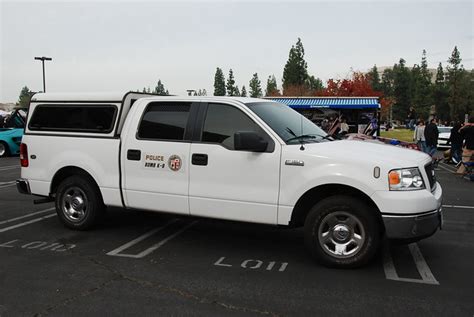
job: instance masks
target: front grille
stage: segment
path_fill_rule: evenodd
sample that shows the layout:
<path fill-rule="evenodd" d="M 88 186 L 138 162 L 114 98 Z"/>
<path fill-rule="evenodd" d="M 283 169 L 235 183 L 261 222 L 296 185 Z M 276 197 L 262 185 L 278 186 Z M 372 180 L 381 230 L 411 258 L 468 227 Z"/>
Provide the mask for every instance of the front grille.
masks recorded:
<path fill-rule="evenodd" d="M 433 164 L 432 163 L 428 163 L 430 164 L 425 165 L 425 169 L 429 182 L 430 185 L 430 189 L 434 189 L 434 187 L 436 183 L 436 178 L 434 172 Z"/>

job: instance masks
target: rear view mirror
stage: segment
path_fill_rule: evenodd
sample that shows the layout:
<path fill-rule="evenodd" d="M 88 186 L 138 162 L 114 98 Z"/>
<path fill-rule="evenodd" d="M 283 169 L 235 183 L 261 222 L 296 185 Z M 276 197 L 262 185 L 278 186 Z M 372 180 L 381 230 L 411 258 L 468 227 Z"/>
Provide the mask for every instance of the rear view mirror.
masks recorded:
<path fill-rule="evenodd" d="M 239 131 L 234 134 L 234 146 L 235 150 L 239 150 L 257 152 L 265 152 L 268 146 L 268 142 L 262 138 L 259 134 L 253 131 Z"/>

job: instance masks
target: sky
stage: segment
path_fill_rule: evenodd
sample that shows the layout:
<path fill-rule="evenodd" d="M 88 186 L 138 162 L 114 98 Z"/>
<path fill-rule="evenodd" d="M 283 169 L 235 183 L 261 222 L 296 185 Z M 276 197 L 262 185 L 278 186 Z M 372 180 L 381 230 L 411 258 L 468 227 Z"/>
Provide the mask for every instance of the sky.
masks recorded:
<path fill-rule="evenodd" d="M 280 88 L 283 70 L 290 49 L 300 36 L 303 42 L 309 74 L 325 80 L 332 78 L 346 78 L 354 71 L 366 71 L 373 66 L 391 66 L 403 57 L 409 66 L 420 62 L 422 50 L 426 48 L 429 67 L 436 68 L 439 62 L 445 64 L 456 44 L 460 51 L 465 69 L 473 69 L 474 41 L 473 1 L 467 1 L 332 1 L 328 2 L 316 1 L 221 1 L 215 2 L 193 1 L 119 1 L 67 1 L 57 2 L 37 1 L 29 2 L 0 0 L 0 102 L 16 102 L 21 89 L 25 85 L 34 91 L 42 91 L 42 75 L 41 62 L 33 60 L 35 56 L 49 56 L 54 60 L 46 63 L 46 92 L 75 92 L 128 91 L 149 87 L 153 89 L 160 78 L 171 94 L 185 95 L 187 89 L 205 89 L 212 96 L 216 67 L 222 68 L 226 77 L 230 68 L 234 71 L 236 83 L 247 88 L 253 73 L 258 73 L 264 90 L 268 75 L 275 75 Z"/>

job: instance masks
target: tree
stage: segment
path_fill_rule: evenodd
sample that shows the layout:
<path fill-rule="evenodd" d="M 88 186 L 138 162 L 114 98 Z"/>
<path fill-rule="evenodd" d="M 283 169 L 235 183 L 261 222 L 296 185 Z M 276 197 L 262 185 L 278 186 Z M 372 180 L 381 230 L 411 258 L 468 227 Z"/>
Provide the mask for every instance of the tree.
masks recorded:
<path fill-rule="evenodd" d="M 214 84 L 214 96 L 225 96 L 226 94 L 226 90 L 225 79 L 222 70 L 218 67 L 217 67 L 215 75 Z"/>
<path fill-rule="evenodd" d="M 244 84 L 242 87 L 241 93 L 241 97 L 247 97 L 247 92 Z"/>
<path fill-rule="evenodd" d="M 310 76 L 309 76 L 305 82 L 305 86 L 307 89 L 307 94 L 311 95 L 315 95 L 316 94 L 324 88 L 322 81 L 318 78 L 316 78 L 312 75 Z"/>
<path fill-rule="evenodd" d="M 154 94 L 161 95 L 169 95 L 168 90 L 166 90 L 161 80 L 158 80 L 157 84 L 154 89 L 153 92 Z"/>
<path fill-rule="evenodd" d="M 289 52 L 289 57 L 287 62 L 284 68 L 283 77 L 283 91 L 292 86 L 304 86 L 305 83 L 308 77 L 307 67 L 307 63 L 304 59 L 304 48 L 302 42 L 299 37 L 296 44 L 292 46 Z"/>
<path fill-rule="evenodd" d="M 456 46 L 455 46 L 452 53 L 450 58 L 448 59 L 447 74 L 448 104 L 449 104 L 451 119 L 454 120 L 462 120 L 462 108 L 466 102 L 465 97 L 467 96 L 463 96 L 461 91 L 462 81 L 467 77 L 461 61 L 460 53 Z"/>
<path fill-rule="evenodd" d="M 386 68 L 382 74 L 381 90 L 386 97 L 388 96 L 393 97 L 394 91 L 394 73 L 392 69 Z"/>
<path fill-rule="evenodd" d="M 239 90 L 238 86 L 235 86 L 234 92 L 234 96 L 241 96 L 240 90 Z"/>
<path fill-rule="evenodd" d="M 368 74 L 369 81 L 371 86 L 374 91 L 381 91 L 382 89 L 382 85 L 380 81 L 380 78 L 378 70 L 376 65 L 374 65 L 371 69 Z"/>
<path fill-rule="evenodd" d="M 327 86 L 318 92 L 318 95 L 325 96 L 341 96 L 348 97 L 346 96 L 359 97 L 379 97 L 379 101 L 381 106 L 381 111 L 383 116 L 387 117 L 389 113 L 389 110 L 392 104 L 392 99 L 383 95 L 383 93 L 379 91 L 375 91 L 372 87 L 370 74 L 365 74 L 358 72 L 353 72 L 351 78 L 340 80 L 329 79 L 327 83 Z"/>
<path fill-rule="evenodd" d="M 393 96 L 394 98 L 393 113 L 396 118 L 400 120 L 405 120 L 410 107 L 412 104 L 411 79 L 410 71 L 405 65 L 405 61 L 402 57 L 397 65 L 396 63 L 393 68 L 394 81 L 393 84 Z"/>
<path fill-rule="evenodd" d="M 432 94 L 433 98 L 433 102 L 436 108 L 437 115 L 441 120 L 445 121 L 449 121 L 450 117 L 450 111 L 448 101 L 447 102 L 448 95 L 442 63 L 440 62 L 438 66 L 436 76 L 435 83 L 433 87 L 433 91 Z"/>
<path fill-rule="evenodd" d="M 250 91 L 250 97 L 258 98 L 262 96 L 261 82 L 260 81 L 257 73 L 254 73 L 252 78 L 249 83 Z"/>
<path fill-rule="evenodd" d="M 238 90 L 237 86 L 235 85 L 235 81 L 232 68 L 231 70 L 230 68 L 229 73 L 226 86 L 228 96 L 236 96 L 238 95 L 236 91 L 237 90 Z"/>
<path fill-rule="evenodd" d="M 276 79 L 274 75 L 270 75 L 267 80 L 267 84 L 265 94 L 265 96 L 276 96 L 280 94 L 280 93 L 277 87 L 277 83 Z"/>
<path fill-rule="evenodd" d="M 428 69 L 427 61 L 426 56 L 426 50 L 423 50 L 421 62 L 421 66 L 415 64 L 412 69 L 411 76 L 411 88 L 413 99 L 413 105 L 420 117 L 428 117 L 429 111 L 433 103 L 432 92 L 431 75 Z"/>
<path fill-rule="evenodd" d="M 26 86 L 24 86 L 21 90 L 19 97 L 18 104 L 20 108 L 27 108 L 29 104 L 31 97 L 33 94 L 33 92 Z"/>
<path fill-rule="evenodd" d="M 383 95 L 381 92 L 377 92 L 372 88 L 369 74 L 365 75 L 359 72 L 353 72 L 350 79 L 337 80 L 331 79 L 327 81 L 327 87 L 320 91 L 319 95 L 326 96 L 351 96 L 355 97 L 366 96 L 375 97 Z"/>

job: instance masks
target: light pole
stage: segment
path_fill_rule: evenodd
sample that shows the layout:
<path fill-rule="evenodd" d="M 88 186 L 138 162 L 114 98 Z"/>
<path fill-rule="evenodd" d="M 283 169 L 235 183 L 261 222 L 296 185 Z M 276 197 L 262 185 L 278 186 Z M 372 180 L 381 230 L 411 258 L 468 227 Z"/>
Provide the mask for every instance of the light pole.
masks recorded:
<path fill-rule="evenodd" d="M 45 67 L 44 62 L 47 61 L 52 61 L 52 58 L 43 56 L 44 57 L 36 57 L 33 59 L 37 60 L 41 60 L 42 62 L 43 78 L 43 92 L 46 92 L 45 79 Z"/>

